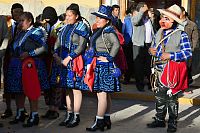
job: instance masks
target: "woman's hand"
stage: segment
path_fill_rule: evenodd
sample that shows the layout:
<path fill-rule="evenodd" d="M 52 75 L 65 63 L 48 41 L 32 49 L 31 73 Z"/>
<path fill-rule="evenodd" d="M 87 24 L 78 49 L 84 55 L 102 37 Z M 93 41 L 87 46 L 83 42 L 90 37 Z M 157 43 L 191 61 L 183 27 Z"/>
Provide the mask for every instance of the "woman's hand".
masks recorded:
<path fill-rule="evenodd" d="M 20 59 L 23 60 L 29 56 L 28 52 L 25 52 L 20 55 Z"/>
<path fill-rule="evenodd" d="M 62 63 L 64 66 L 67 66 L 70 61 L 71 60 L 73 59 L 69 56 L 65 58 Z"/>
<path fill-rule="evenodd" d="M 109 62 L 106 57 L 100 56 L 96 59 L 102 62 Z"/>

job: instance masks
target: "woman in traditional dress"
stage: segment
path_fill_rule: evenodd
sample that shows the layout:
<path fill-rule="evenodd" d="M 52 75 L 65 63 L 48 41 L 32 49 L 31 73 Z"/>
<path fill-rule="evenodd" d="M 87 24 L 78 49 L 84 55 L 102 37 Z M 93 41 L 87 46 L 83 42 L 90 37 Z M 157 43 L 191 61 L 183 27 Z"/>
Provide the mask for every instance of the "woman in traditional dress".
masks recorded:
<path fill-rule="evenodd" d="M 101 5 L 98 11 L 98 12 L 91 13 L 96 16 L 96 24 L 97 28 L 93 33 L 90 39 L 90 49 L 88 52 L 90 57 L 91 56 L 93 52 L 94 53 L 92 61 L 88 66 L 84 81 L 87 84 L 91 91 L 96 93 L 97 94 L 98 102 L 98 108 L 96 118 L 94 124 L 90 127 L 85 129 L 88 131 L 94 131 L 99 130 L 103 131 L 105 126 L 109 129 L 111 128 L 110 113 L 111 106 L 111 102 L 110 93 L 117 92 L 121 91 L 120 90 L 120 85 L 119 78 L 120 72 L 119 70 L 114 63 L 114 59 L 119 50 L 120 46 L 119 40 L 117 36 L 116 32 L 112 26 L 111 25 L 111 7 L 107 6 Z M 91 75 L 92 70 L 94 75 L 94 76 Z M 92 83 L 92 78 L 89 77 L 94 77 Z"/>
<path fill-rule="evenodd" d="M 67 108 L 66 115 L 64 119 L 59 125 L 62 126 L 70 127 L 74 127 L 78 125 L 80 121 L 80 118 L 79 113 L 82 101 L 82 94 L 81 89 L 82 91 L 82 85 L 83 65 L 82 53 L 84 53 L 89 35 L 89 31 L 88 27 L 83 21 L 79 10 L 79 6 L 78 5 L 73 3 L 66 9 L 66 18 L 67 24 L 62 27 L 59 32 L 59 34 L 54 50 L 54 55 L 53 53 L 54 59 L 52 73 L 50 82 L 51 86 L 55 86 L 58 88 L 63 88 L 67 90 L 67 94 L 66 98 Z"/>
<path fill-rule="evenodd" d="M 25 94 L 29 98 L 30 106 L 30 110 L 31 112 L 26 124 L 22 125 L 25 127 L 30 127 L 34 125 L 38 125 L 39 121 L 38 108 L 38 99 L 40 95 L 40 89 L 44 90 L 49 88 L 49 84 L 47 78 L 46 66 L 41 56 L 46 53 L 47 47 L 44 32 L 39 28 L 34 28 L 33 26 L 34 20 L 33 15 L 29 12 L 24 12 L 21 16 L 20 25 L 22 29 L 14 39 L 13 43 L 9 48 L 11 52 L 11 59 L 8 68 L 7 76 L 6 80 L 8 91 L 15 94 L 16 103 L 17 107 L 17 111 L 15 119 L 12 121 L 10 121 L 10 124 L 16 124 L 21 121 L 21 122 L 25 122 L 25 112 L 24 108 L 25 98 Z"/>

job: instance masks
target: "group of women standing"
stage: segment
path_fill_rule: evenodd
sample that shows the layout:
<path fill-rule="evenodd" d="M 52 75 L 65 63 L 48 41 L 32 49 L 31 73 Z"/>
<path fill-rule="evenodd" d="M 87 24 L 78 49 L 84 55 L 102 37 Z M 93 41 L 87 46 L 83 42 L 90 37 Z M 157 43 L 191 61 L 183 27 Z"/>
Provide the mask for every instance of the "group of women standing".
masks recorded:
<path fill-rule="evenodd" d="M 33 84 L 31 78 L 35 77 L 35 79 L 39 80 L 39 86 L 34 86 L 38 89 L 38 88 L 44 91 L 49 89 L 52 87 L 66 89 L 66 97 L 67 109 L 65 119 L 58 125 L 68 127 L 68 128 L 77 126 L 80 122 L 80 115 L 79 115 L 82 99 L 82 91 L 87 91 L 89 90 L 97 94 L 98 102 L 98 109 L 94 124 L 90 127 L 85 129 L 88 131 L 94 131 L 99 130 L 103 131 L 106 126 L 109 130 L 111 128 L 110 113 L 111 103 L 110 92 L 120 92 L 119 71 L 114 63 L 114 59 L 120 47 L 120 44 L 116 33 L 114 29 L 111 25 L 111 7 L 107 6 L 101 5 L 98 11 L 91 14 L 96 15 L 96 23 L 97 29 L 91 33 L 90 27 L 86 24 L 81 16 L 78 5 L 73 3 L 66 10 L 66 18 L 67 24 L 64 25 L 59 29 L 57 38 L 53 49 L 52 50 L 53 60 L 51 66 L 50 77 L 48 77 L 45 61 L 45 57 L 49 47 L 46 42 L 48 35 L 47 37 L 42 29 L 33 27 L 34 20 L 32 14 L 29 12 L 24 12 L 21 18 L 21 29 L 18 34 L 14 39 L 8 49 L 11 56 L 7 73 L 6 80 L 8 91 L 16 93 L 16 99 L 17 113 L 15 119 L 9 123 L 15 124 L 21 121 L 25 121 L 26 118 L 24 105 L 26 95 L 29 99 L 30 103 L 30 110 L 31 112 L 26 124 L 22 125 L 25 127 L 30 127 L 39 123 L 38 106 L 38 99 L 40 95 L 34 97 L 27 95 L 27 92 L 32 91 L 28 88 L 25 88 L 24 84 Z M 24 81 L 25 73 L 33 74 L 35 76 L 29 75 L 28 79 Z M 35 73 L 32 69 L 35 65 L 37 73 Z"/>

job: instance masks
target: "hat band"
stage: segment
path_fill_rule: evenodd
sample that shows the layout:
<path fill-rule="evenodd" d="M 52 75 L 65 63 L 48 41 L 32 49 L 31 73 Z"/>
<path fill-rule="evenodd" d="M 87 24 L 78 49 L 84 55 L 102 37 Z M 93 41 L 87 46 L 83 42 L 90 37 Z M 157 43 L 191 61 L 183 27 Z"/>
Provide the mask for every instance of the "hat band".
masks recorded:
<path fill-rule="evenodd" d="M 167 9 L 164 9 L 165 11 L 171 13 L 177 17 L 180 18 L 180 17 L 181 16 L 176 13 Z"/>
<path fill-rule="evenodd" d="M 109 16 L 100 12 L 97 12 L 98 14 L 103 16 L 107 17 Z"/>

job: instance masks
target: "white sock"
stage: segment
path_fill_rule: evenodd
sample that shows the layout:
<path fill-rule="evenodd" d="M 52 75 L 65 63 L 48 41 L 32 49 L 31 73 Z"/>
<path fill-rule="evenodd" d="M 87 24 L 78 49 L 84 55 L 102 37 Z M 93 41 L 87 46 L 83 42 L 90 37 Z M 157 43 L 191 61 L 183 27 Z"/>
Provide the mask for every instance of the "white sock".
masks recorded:
<path fill-rule="evenodd" d="M 104 117 L 96 116 L 96 119 L 104 119 Z"/>
<path fill-rule="evenodd" d="M 79 113 L 74 113 L 74 115 L 79 115 Z"/>

